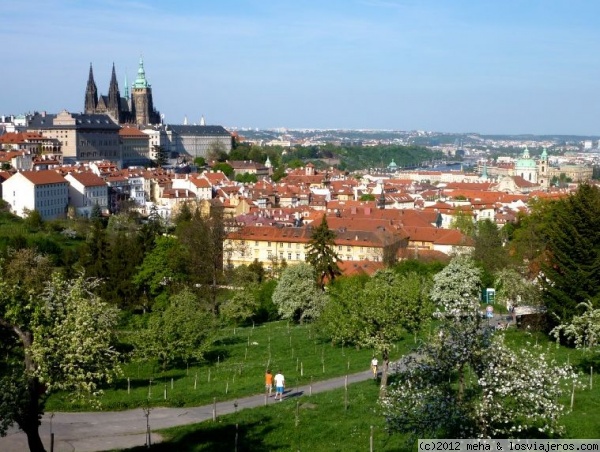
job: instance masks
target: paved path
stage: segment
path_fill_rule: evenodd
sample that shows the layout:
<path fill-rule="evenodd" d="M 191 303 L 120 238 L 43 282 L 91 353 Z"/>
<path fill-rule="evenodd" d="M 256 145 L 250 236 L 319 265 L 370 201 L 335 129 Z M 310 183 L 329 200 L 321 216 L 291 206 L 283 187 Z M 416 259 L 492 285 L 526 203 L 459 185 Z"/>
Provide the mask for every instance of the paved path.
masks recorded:
<path fill-rule="evenodd" d="M 146 418 L 142 408 L 117 412 L 99 412 L 55 413 L 52 419 L 49 414 L 44 415 L 40 429 L 40 434 L 47 450 L 50 451 L 50 432 L 55 434 L 54 452 L 87 452 L 129 448 L 146 445 Z M 153 430 L 201 422 L 213 418 L 213 405 L 184 408 L 153 408 L 150 413 L 150 426 Z M 326 391 L 344 386 L 346 376 L 312 383 L 312 388 L 308 385 L 296 387 L 289 387 L 285 390 L 287 398 L 299 395 Z M 0 452 L 26 452 L 28 448 L 25 435 L 19 429 L 12 429 L 6 437 L 0 438 Z M 237 411 L 265 405 L 265 395 L 261 394 L 238 399 Z M 216 416 L 235 412 L 234 400 L 216 403 Z M 348 384 L 366 380 L 372 377 L 370 370 L 348 375 Z M 161 440 L 159 435 L 152 433 L 152 444 Z M 268 404 L 281 403 L 270 398 L 266 398 Z"/>

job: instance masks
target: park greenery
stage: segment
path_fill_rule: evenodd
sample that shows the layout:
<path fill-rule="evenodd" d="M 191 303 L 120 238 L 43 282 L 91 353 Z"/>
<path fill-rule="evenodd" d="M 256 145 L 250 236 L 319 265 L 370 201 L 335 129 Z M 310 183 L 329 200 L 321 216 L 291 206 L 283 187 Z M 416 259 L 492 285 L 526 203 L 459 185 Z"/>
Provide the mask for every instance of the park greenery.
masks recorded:
<path fill-rule="evenodd" d="M 587 368 L 598 369 L 598 334 L 600 233 L 595 222 L 600 210 L 600 190 L 585 184 L 568 199 L 535 202 L 532 212 L 500 230 L 490 220 L 477 221 L 469 232 L 475 248 L 471 256 L 455 256 L 448 264 L 386 259 L 386 268 L 372 275 L 342 276 L 325 216 L 313 229 L 306 263 L 294 266 L 274 261 L 268 270 L 259 262 L 236 268 L 226 264 L 223 245 L 226 232 L 237 225 L 216 209 L 205 213 L 185 204 L 170 224 L 153 212 L 145 219 L 127 209 L 107 219 L 99 217 L 44 222 L 34 211 L 23 220 L 0 210 L 0 434 L 15 422 L 27 433 L 31 450 L 44 450 L 38 435 L 39 416 L 47 409 L 118 409 L 160 404 L 176 406 L 209 403 L 215 396 L 230 398 L 260 392 L 264 370 L 281 366 L 297 384 L 365 369 L 374 354 L 383 362 L 379 390 L 378 415 L 386 418 L 389 432 L 405 435 L 521 436 L 538 432 L 551 437 L 567 434 L 561 424 L 567 388 L 584 390 L 575 369 L 546 350 L 514 348 L 504 340 L 504 333 L 491 333 L 480 318 L 482 289 L 494 286 L 498 294 L 496 309 L 502 311 L 511 306 L 534 305 L 546 308 L 540 322 L 529 324 L 567 347 L 583 349 Z M 390 374 L 390 363 L 405 355 L 405 372 Z"/>

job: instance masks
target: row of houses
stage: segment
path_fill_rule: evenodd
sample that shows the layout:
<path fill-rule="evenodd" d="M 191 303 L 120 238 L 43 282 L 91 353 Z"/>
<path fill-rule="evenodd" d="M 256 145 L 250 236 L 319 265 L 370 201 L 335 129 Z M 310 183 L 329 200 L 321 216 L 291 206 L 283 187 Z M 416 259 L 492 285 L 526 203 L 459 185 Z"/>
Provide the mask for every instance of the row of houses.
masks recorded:
<path fill-rule="evenodd" d="M 118 210 L 119 201 L 131 202 L 144 214 L 152 206 L 156 206 L 163 217 L 170 219 L 184 203 L 205 213 L 218 207 L 236 225 L 230 232 L 224 245 L 224 264 L 237 266 L 251 263 L 256 260 L 270 267 L 281 261 L 292 263 L 304 261 L 313 226 L 325 216 L 331 229 L 336 232 L 335 247 L 341 260 L 354 268 L 376 268 L 391 252 L 399 259 L 410 257 L 443 259 L 454 253 L 469 252 L 473 243 L 459 231 L 450 227 L 457 215 L 477 220 L 488 219 L 501 226 L 515 220 L 519 212 L 526 212 L 531 198 L 566 196 L 566 191 L 545 191 L 522 193 L 510 193 L 495 191 L 496 183 L 487 181 L 447 182 L 434 185 L 422 180 L 406 179 L 400 174 L 386 179 L 354 178 L 333 169 L 320 173 L 311 165 L 290 172 L 277 184 L 265 178 L 254 184 L 242 184 L 231 181 L 220 171 L 206 171 L 199 173 L 179 174 L 171 170 L 134 168 L 120 169 L 114 162 L 102 161 L 88 164 L 64 165 L 52 170 L 0 172 L 2 197 L 17 215 L 25 216 L 28 210 L 38 210 L 44 219 L 62 218 L 68 214 L 89 216 L 96 205 L 106 213 Z"/>

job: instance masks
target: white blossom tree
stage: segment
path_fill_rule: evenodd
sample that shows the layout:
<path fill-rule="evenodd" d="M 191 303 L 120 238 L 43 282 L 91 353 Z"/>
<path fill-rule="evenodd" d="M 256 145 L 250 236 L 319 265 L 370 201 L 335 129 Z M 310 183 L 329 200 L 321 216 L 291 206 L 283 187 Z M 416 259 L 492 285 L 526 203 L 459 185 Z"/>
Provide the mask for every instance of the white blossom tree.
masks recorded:
<path fill-rule="evenodd" d="M 432 298 L 438 302 L 440 323 L 436 333 L 412 355 L 405 359 L 405 365 L 381 403 L 390 430 L 409 433 L 417 437 L 526 437 L 541 432 L 548 435 L 558 435 L 561 431 L 559 418 L 564 408 L 556 401 L 578 378 L 569 366 L 561 366 L 548 359 L 546 353 L 530 351 L 526 348 L 513 351 L 503 343 L 503 333 L 483 328 L 478 314 L 479 272 L 469 257 L 454 258 L 446 268 L 435 276 Z"/>
<path fill-rule="evenodd" d="M 318 287 L 316 283 L 315 272 L 314 268 L 310 264 L 304 263 L 300 263 L 295 265 L 287 267 L 283 272 L 274 291 L 272 298 L 273 302 L 277 307 L 279 313 L 282 318 L 301 322 L 317 319 L 322 311 L 326 301 L 326 295 Z"/>
<path fill-rule="evenodd" d="M 54 390 L 66 390 L 74 400 L 86 399 L 93 402 L 102 392 L 100 385 L 111 382 L 118 370 L 118 354 L 112 347 L 114 330 L 118 319 L 117 309 L 98 298 L 92 291 L 98 282 L 80 276 L 73 280 L 67 280 L 58 273 L 52 274 L 45 258 L 25 249 L 15 255 L 9 263 L 3 261 L 0 266 L 0 370 L 0 434 L 5 435 L 9 426 L 15 423 L 26 433 L 30 451 L 45 451 L 38 430 L 47 395 Z M 49 280 L 43 285 L 44 273 Z M 19 268 L 25 271 L 13 273 Z"/>
<path fill-rule="evenodd" d="M 569 340 L 572 340 L 576 348 L 586 350 L 594 350 L 598 347 L 600 338 L 600 309 L 594 309 L 592 302 L 583 302 L 578 305 L 578 308 L 584 308 L 584 313 L 574 316 L 569 323 L 560 324 L 551 331 L 551 335 L 555 337 L 558 342 L 561 338 L 561 336 Z"/>

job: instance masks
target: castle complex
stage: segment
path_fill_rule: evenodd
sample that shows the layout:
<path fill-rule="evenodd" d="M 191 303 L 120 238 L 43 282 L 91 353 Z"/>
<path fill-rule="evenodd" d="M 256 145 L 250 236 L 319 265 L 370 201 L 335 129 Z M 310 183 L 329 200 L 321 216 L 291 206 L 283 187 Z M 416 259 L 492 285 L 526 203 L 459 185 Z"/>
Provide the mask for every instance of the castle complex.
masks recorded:
<path fill-rule="evenodd" d="M 126 78 L 124 96 L 120 94 L 114 63 L 112 69 L 112 74 L 109 86 L 108 95 L 99 95 L 95 81 L 91 64 L 85 93 L 84 114 L 108 114 L 117 124 L 131 124 L 142 126 L 160 124 L 160 114 L 154 107 L 153 103 L 151 86 L 146 79 L 142 58 L 140 58 L 136 81 L 132 84 L 130 93 Z"/>

